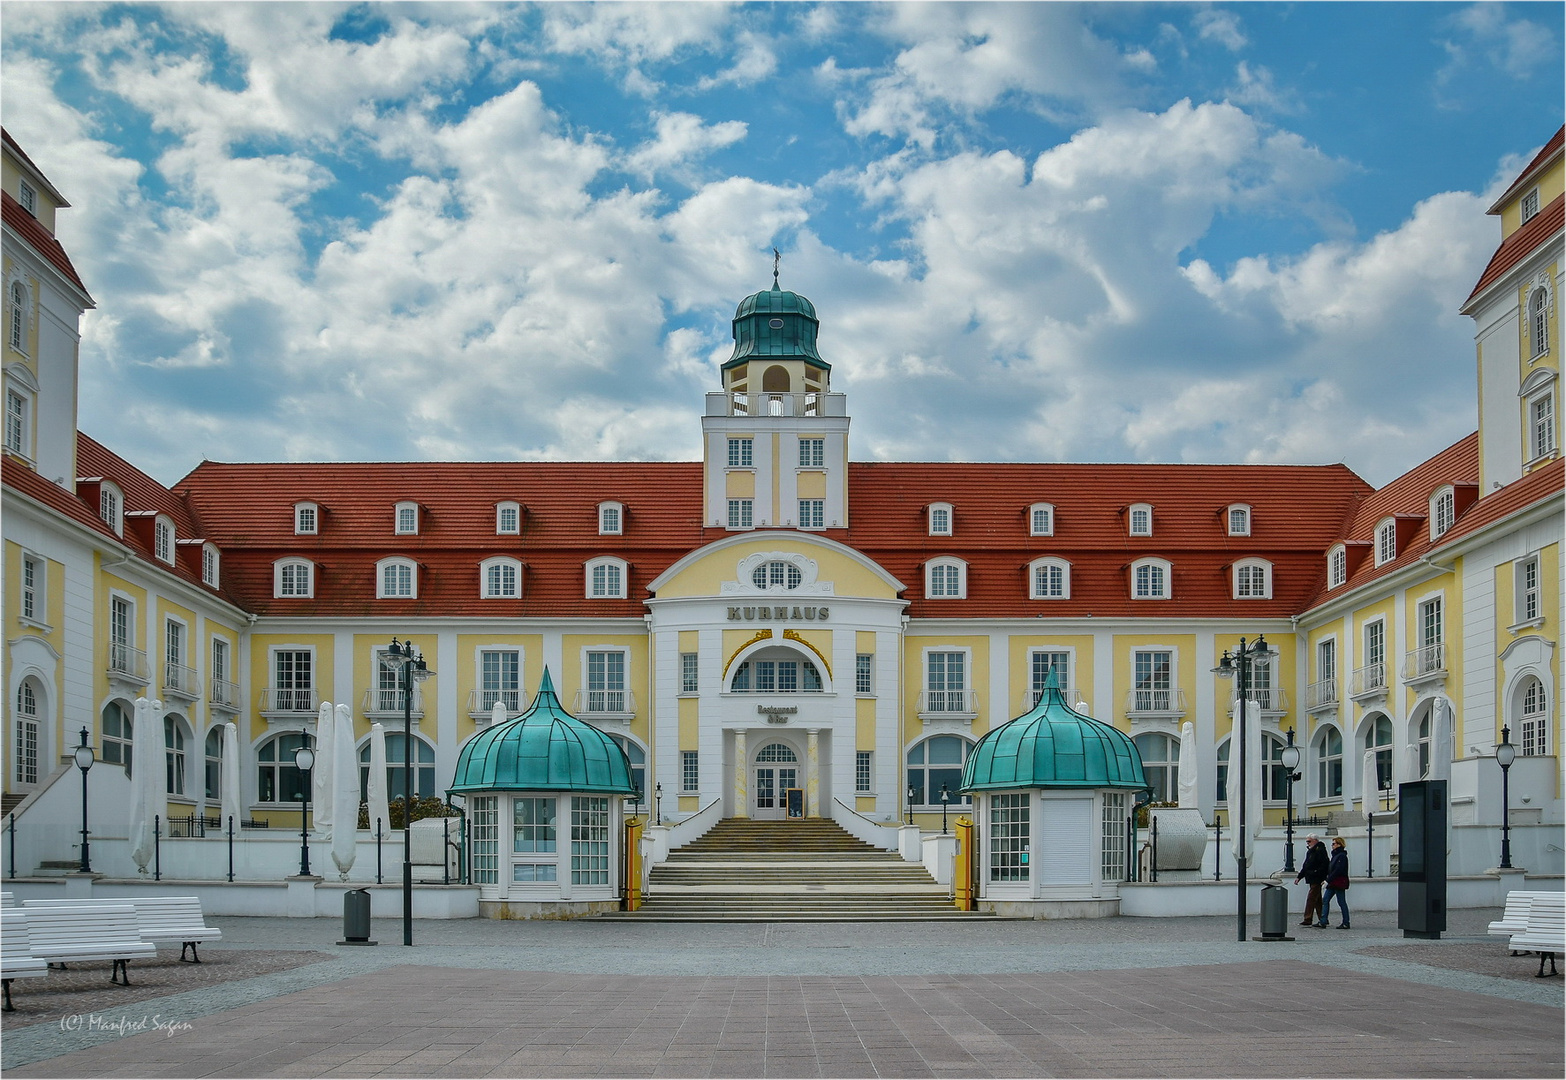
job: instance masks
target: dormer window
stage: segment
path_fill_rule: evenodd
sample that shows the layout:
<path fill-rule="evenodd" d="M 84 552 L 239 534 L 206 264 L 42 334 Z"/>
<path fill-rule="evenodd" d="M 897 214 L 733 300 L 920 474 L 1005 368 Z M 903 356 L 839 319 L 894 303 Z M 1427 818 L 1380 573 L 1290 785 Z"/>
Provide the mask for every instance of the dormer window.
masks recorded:
<path fill-rule="evenodd" d="M 928 534 L 934 536 L 949 536 L 953 534 L 953 510 L 951 504 L 943 503 L 933 503 L 928 508 Z"/>
<path fill-rule="evenodd" d="M 395 510 L 395 535 L 419 535 L 419 503 L 410 501 L 404 501 L 397 504 Z"/>
<path fill-rule="evenodd" d="M 1520 218 L 1522 224 L 1529 221 L 1539 213 L 1539 206 L 1540 200 L 1539 191 L 1537 186 L 1522 197 L 1520 208 Z"/>
<path fill-rule="evenodd" d="M 294 558 L 281 560 L 274 564 L 274 598 L 313 598 L 313 564 L 307 560 Z"/>
<path fill-rule="evenodd" d="M 219 588 L 220 582 L 220 553 L 217 547 L 209 543 L 204 543 L 202 550 L 202 579 L 204 584 L 215 589 Z"/>
<path fill-rule="evenodd" d="M 1244 504 L 1234 504 L 1227 508 L 1227 535 L 1237 537 L 1249 536 L 1251 532 L 1251 506 Z"/>
<path fill-rule="evenodd" d="M 99 517 L 118 535 L 123 535 L 123 497 L 117 486 L 108 481 L 102 481 L 100 488 L 100 496 Z"/>
<path fill-rule="evenodd" d="M 1054 508 L 1052 504 L 1046 503 L 1035 503 L 1029 509 L 1029 536 L 1052 536 L 1054 532 Z"/>
<path fill-rule="evenodd" d="M 930 598 L 961 599 L 966 597 L 966 563 L 959 559 L 949 557 L 933 560 L 926 564 L 926 595 Z"/>
<path fill-rule="evenodd" d="M 294 504 L 294 531 L 296 535 L 316 535 L 319 531 L 319 509 L 316 503 L 310 502 L 302 502 Z"/>
<path fill-rule="evenodd" d="M 1271 563 L 1259 558 L 1249 558 L 1236 563 L 1233 568 L 1233 596 L 1237 599 L 1270 599 L 1272 595 Z"/>
<path fill-rule="evenodd" d="M 483 561 L 480 566 L 481 576 L 481 597 L 485 599 L 508 598 L 520 598 L 522 571 L 522 565 L 519 560 L 508 557 L 495 557 Z"/>
<path fill-rule="evenodd" d="M 154 523 L 154 555 L 160 561 L 170 565 L 174 564 L 175 538 L 175 528 L 173 522 L 163 515 L 158 515 Z"/>
<path fill-rule="evenodd" d="M 1431 540 L 1438 539 L 1455 524 L 1455 494 L 1452 487 L 1447 486 L 1437 490 L 1430 501 Z"/>
<path fill-rule="evenodd" d="M 1128 535 L 1139 537 L 1148 537 L 1153 535 L 1153 507 L 1149 504 L 1135 504 L 1128 508 Z"/>
<path fill-rule="evenodd" d="M 1029 564 L 1030 591 L 1029 595 L 1030 599 L 1070 599 L 1070 564 L 1061 558 L 1047 557 L 1036 560 Z"/>
<path fill-rule="evenodd" d="M 623 534 L 624 512 L 623 504 L 615 501 L 606 501 L 598 504 L 598 531 L 600 535 L 619 535 Z"/>
<path fill-rule="evenodd" d="M 621 559 L 610 557 L 603 557 L 586 563 L 586 597 L 591 598 L 609 598 L 624 599 L 626 595 L 627 564 Z"/>
<path fill-rule="evenodd" d="M 1376 526 L 1376 546 L 1375 565 L 1379 567 L 1394 560 L 1397 553 L 1397 542 L 1395 521 L 1391 518 L 1385 518 Z"/>
<path fill-rule="evenodd" d="M 23 209 L 33 216 L 37 217 L 37 197 L 36 190 L 25 181 L 19 181 L 18 200 Z M 1535 192 L 1535 204 L 1537 201 L 1537 192 Z"/>
<path fill-rule="evenodd" d="M 400 598 L 412 599 L 417 598 L 417 566 L 412 560 L 401 556 L 380 560 L 377 564 L 377 599 Z"/>
<path fill-rule="evenodd" d="M 1327 576 L 1329 589 L 1342 586 L 1346 582 L 1347 570 L 1346 547 L 1340 543 L 1330 549 L 1328 555 L 1328 571 Z"/>
<path fill-rule="evenodd" d="M 518 535 L 520 531 L 520 507 L 518 503 L 510 501 L 496 503 L 496 535 Z"/>
<path fill-rule="evenodd" d="M 1164 559 L 1144 559 L 1132 564 L 1131 571 L 1131 596 L 1135 599 L 1170 599 L 1170 564 Z"/>

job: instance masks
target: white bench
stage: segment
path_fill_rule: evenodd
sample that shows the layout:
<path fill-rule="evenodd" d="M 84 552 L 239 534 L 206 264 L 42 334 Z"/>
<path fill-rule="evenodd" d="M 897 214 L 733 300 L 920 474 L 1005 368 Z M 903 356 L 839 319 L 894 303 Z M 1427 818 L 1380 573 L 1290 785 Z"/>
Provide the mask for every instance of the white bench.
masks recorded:
<path fill-rule="evenodd" d="M 112 961 L 111 981 L 129 986 L 127 964 L 129 959 L 156 955 L 156 945 L 142 940 L 134 908 L 128 903 L 95 903 L 83 901 L 70 906 L 35 907 L 24 904 L 31 953 L 36 958 L 62 966 L 73 961 Z"/>
<path fill-rule="evenodd" d="M 12 908 L 0 913 L 0 983 L 3 987 L 3 1012 L 14 1011 L 11 999 L 11 983 L 14 978 L 41 977 L 47 975 L 47 962 L 32 955 L 28 929 L 28 916 L 24 911 Z"/>
<path fill-rule="evenodd" d="M 1544 968 L 1547 959 L 1550 965 L 1549 975 L 1559 975 L 1555 962 L 1555 953 L 1566 952 L 1566 893 L 1537 893 L 1531 902 L 1526 927 L 1522 932 L 1511 937 L 1510 948 L 1515 951 L 1537 951 L 1541 957 L 1537 977 L 1547 977 Z"/>
<path fill-rule="evenodd" d="M 11 908 L 19 906 L 16 901 L 14 894 L 9 891 L 0 891 L 0 908 Z"/>
<path fill-rule="evenodd" d="M 193 962 L 200 963 L 197 945 L 208 940 L 221 940 L 221 929 L 205 926 L 199 896 L 148 896 L 130 898 L 103 898 L 99 902 L 132 905 L 135 910 L 142 940 L 152 942 L 182 943 L 180 960 L 185 962 L 187 950 L 194 958 Z M 23 905 L 29 910 L 79 906 L 83 901 L 66 899 L 26 900 Z"/>
<path fill-rule="evenodd" d="M 1521 933 L 1526 929 L 1528 915 L 1534 895 L 1540 895 L 1534 891 L 1512 890 L 1507 893 L 1504 910 L 1501 919 L 1489 923 L 1487 931 L 1490 935 L 1509 936 Z"/>

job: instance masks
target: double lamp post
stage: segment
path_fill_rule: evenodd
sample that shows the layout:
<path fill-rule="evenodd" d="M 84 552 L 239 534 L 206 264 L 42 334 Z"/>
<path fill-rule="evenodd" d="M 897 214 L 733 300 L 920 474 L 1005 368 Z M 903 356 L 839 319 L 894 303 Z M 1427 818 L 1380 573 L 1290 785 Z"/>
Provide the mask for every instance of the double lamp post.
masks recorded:
<path fill-rule="evenodd" d="M 1270 656 L 1270 647 L 1259 634 L 1250 644 L 1242 637 L 1234 651 L 1225 650 L 1213 672 L 1221 678 L 1236 678 L 1236 709 L 1237 723 L 1231 738 L 1231 746 L 1238 741 L 1239 794 L 1238 815 L 1231 814 L 1231 827 L 1236 836 L 1238 889 L 1237 908 L 1237 940 L 1245 942 L 1247 927 L 1247 846 L 1248 752 L 1247 699 L 1253 687 L 1255 665 Z M 1231 752 L 1231 762 L 1236 757 Z"/>

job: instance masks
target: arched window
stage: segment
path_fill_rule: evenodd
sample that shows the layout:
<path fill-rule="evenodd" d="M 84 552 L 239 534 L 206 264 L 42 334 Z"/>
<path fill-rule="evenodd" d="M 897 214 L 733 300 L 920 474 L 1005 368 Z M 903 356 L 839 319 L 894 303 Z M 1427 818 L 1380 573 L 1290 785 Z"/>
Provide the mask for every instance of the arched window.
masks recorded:
<path fill-rule="evenodd" d="M 296 535 L 314 535 L 318 533 L 319 527 L 319 515 L 317 503 L 309 502 L 294 503 L 294 530 Z"/>
<path fill-rule="evenodd" d="M 1035 560 L 1029 564 L 1030 599 L 1070 599 L 1070 563 L 1060 558 L 1046 557 Z"/>
<path fill-rule="evenodd" d="M 1437 539 L 1450 529 L 1455 521 L 1455 496 L 1454 489 L 1448 485 L 1437 490 L 1430 499 L 1429 511 L 1431 538 Z"/>
<path fill-rule="evenodd" d="M 212 727 L 204 740 L 205 799 L 215 801 L 220 800 L 222 796 L 221 784 L 222 770 L 223 733 L 222 727 Z M 222 828 L 228 827 L 225 821 Z"/>
<path fill-rule="evenodd" d="M 1532 292 L 1529 302 L 1529 333 L 1531 348 L 1531 357 L 1536 358 L 1543 355 L 1549 351 L 1548 323 L 1548 295 L 1545 289 L 1541 287 Z"/>
<path fill-rule="evenodd" d="M 623 534 L 624 512 L 623 505 L 616 501 L 606 501 L 598 504 L 598 532 L 602 535 L 619 535 Z"/>
<path fill-rule="evenodd" d="M 1263 789 L 1262 796 L 1265 801 L 1285 802 L 1288 795 L 1288 771 L 1282 764 L 1281 758 L 1286 745 L 1284 740 L 1268 732 L 1263 732 Z M 1226 738 L 1217 749 L 1217 778 L 1216 797 L 1219 802 L 1228 802 L 1227 788 L 1229 772 L 1231 739 Z"/>
<path fill-rule="evenodd" d="M 402 732 L 386 732 L 384 736 L 385 744 L 387 779 L 386 791 L 389 802 L 396 802 L 406 796 L 406 735 Z M 417 735 L 413 735 L 413 763 L 415 779 L 415 799 L 435 796 L 435 752 L 433 747 Z M 359 751 L 360 773 L 360 800 L 366 801 L 371 747 L 367 740 Z"/>
<path fill-rule="evenodd" d="M 157 559 L 167 564 L 173 564 L 175 548 L 175 527 L 171 519 L 159 514 L 155 519 L 154 528 L 154 554 Z"/>
<path fill-rule="evenodd" d="M 495 557 L 482 561 L 481 566 L 481 598 L 516 598 L 520 596 L 522 569 L 521 563 L 517 559 L 506 557 Z"/>
<path fill-rule="evenodd" d="M 959 559 L 949 557 L 933 560 L 926 564 L 926 595 L 931 598 L 946 598 L 951 599 L 966 598 L 966 563 Z"/>
<path fill-rule="evenodd" d="M 646 782 L 646 751 L 638 744 L 626 736 L 612 734 L 608 736 L 625 752 L 630 766 L 631 783 L 641 794 L 641 803 L 646 804 L 653 798 Z M 632 805 L 627 799 L 627 809 Z"/>
<path fill-rule="evenodd" d="M 123 496 L 118 487 L 109 481 L 103 481 L 100 486 L 99 503 L 99 516 L 118 536 L 123 534 Z"/>
<path fill-rule="evenodd" d="M 1133 564 L 1131 569 L 1132 583 L 1131 596 L 1135 599 L 1169 599 L 1170 563 L 1161 559 L 1144 559 Z"/>
<path fill-rule="evenodd" d="M 377 598 L 417 598 L 418 591 L 417 565 L 410 559 L 399 557 L 394 557 L 381 560 L 377 563 Z"/>
<path fill-rule="evenodd" d="M 1520 706 L 1518 721 L 1518 733 L 1519 751 L 1523 756 L 1542 756 L 1548 754 L 1548 706 L 1546 688 L 1539 678 L 1530 675 L 1525 678 L 1519 692 Z"/>
<path fill-rule="evenodd" d="M 303 797 L 302 775 L 295 762 L 296 752 L 305 745 L 306 736 L 299 732 L 285 732 L 271 737 L 260 745 L 257 752 L 258 778 L 258 801 L 262 803 L 283 804 L 299 802 Z"/>
<path fill-rule="evenodd" d="M 1236 599 L 1270 599 L 1272 594 L 1272 566 L 1268 561 L 1258 558 L 1249 558 L 1237 562 L 1233 569 L 1233 594 Z"/>
<path fill-rule="evenodd" d="M 1376 780 L 1378 791 L 1390 788 L 1393 776 L 1393 730 L 1391 720 L 1383 714 L 1378 714 L 1366 725 L 1364 737 L 1364 749 L 1375 754 Z M 1368 799 L 1373 800 L 1380 797 L 1375 793 L 1361 793 Z"/>
<path fill-rule="evenodd" d="M 804 579 L 801 569 L 795 563 L 779 560 L 773 560 L 758 565 L 751 574 L 752 584 L 759 589 L 779 589 L 792 590 L 798 588 Z"/>
<path fill-rule="evenodd" d="M 1148 537 L 1153 535 L 1153 507 L 1149 504 L 1134 504 L 1127 508 L 1128 535 L 1139 537 Z"/>
<path fill-rule="evenodd" d="M 220 575 L 221 557 L 219 549 L 210 543 L 205 543 L 202 548 L 202 579 L 204 584 L 215 589 L 220 587 Z"/>
<path fill-rule="evenodd" d="M 953 509 L 950 503 L 934 503 L 929 505 L 927 509 L 928 521 L 928 534 L 936 536 L 948 536 L 953 534 Z"/>
<path fill-rule="evenodd" d="M 420 530 L 419 526 L 420 506 L 416 501 L 404 501 L 396 504 L 394 518 L 394 531 L 396 535 L 417 535 Z"/>
<path fill-rule="evenodd" d="M 10 348 L 18 352 L 26 353 L 26 332 L 28 297 L 26 286 L 20 281 L 13 281 L 9 289 L 9 331 L 8 340 Z"/>
<path fill-rule="evenodd" d="M 39 744 L 40 732 L 39 701 L 40 695 L 36 680 L 29 676 L 22 681 L 18 689 L 15 713 L 16 717 L 15 730 L 16 739 L 15 756 L 15 779 L 18 784 L 31 785 L 38 783 Z"/>
<path fill-rule="evenodd" d="M 1053 503 L 1034 503 L 1029 509 L 1029 534 L 1033 536 L 1052 536 L 1054 532 L 1054 522 L 1055 516 Z"/>
<path fill-rule="evenodd" d="M 626 563 L 618 558 L 606 557 L 590 561 L 586 566 L 586 597 L 591 598 L 626 598 Z"/>
<path fill-rule="evenodd" d="M 916 744 L 907 753 L 908 786 L 913 792 L 910 805 L 939 808 L 942 804 L 941 793 L 944 785 L 950 796 L 947 806 L 968 805 L 971 801 L 967 795 L 959 795 L 964 765 L 973 745 L 967 740 L 956 735 L 937 735 Z"/>
<path fill-rule="evenodd" d="M 1229 536 L 1249 536 L 1251 532 L 1251 507 L 1247 504 L 1232 504 L 1227 509 L 1227 532 Z"/>
<path fill-rule="evenodd" d="M 1133 740 L 1142 759 L 1145 776 L 1153 792 L 1153 802 L 1173 802 L 1178 792 L 1180 740 L 1164 733 L 1148 732 L 1136 736 Z"/>
<path fill-rule="evenodd" d="M 1385 518 L 1376 526 L 1375 566 L 1381 566 L 1394 560 L 1397 554 L 1396 524 L 1393 518 Z"/>
<path fill-rule="evenodd" d="M 1328 588 L 1335 588 L 1343 585 L 1347 579 L 1346 548 L 1341 544 L 1337 544 L 1330 549 L 1328 555 Z"/>
<path fill-rule="evenodd" d="M 737 693 L 779 693 L 822 692 L 823 684 L 819 670 L 812 661 L 788 648 L 777 647 L 759 650 L 737 666 L 730 681 L 729 691 Z"/>
<path fill-rule="evenodd" d="M 121 701 L 111 701 L 104 707 L 101 716 L 102 739 L 101 754 L 103 762 L 123 765 L 129 776 L 131 768 L 132 715 L 128 704 Z"/>
<path fill-rule="evenodd" d="M 496 504 L 496 533 L 500 535 L 516 535 L 520 533 L 520 505 L 513 501 L 504 501 Z"/>
<path fill-rule="evenodd" d="M 185 796 L 188 772 L 187 745 L 189 738 L 189 729 L 184 719 L 175 713 L 164 717 L 164 727 L 166 756 L 166 792 L 171 795 Z"/>
<path fill-rule="evenodd" d="M 1324 799 L 1341 797 L 1343 788 L 1343 738 L 1336 728 L 1326 727 L 1317 736 L 1313 744 L 1317 765 L 1316 797 Z"/>
<path fill-rule="evenodd" d="M 1427 708 L 1417 727 L 1417 738 L 1416 742 L 1419 766 L 1419 779 L 1428 778 L 1431 762 L 1432 710 Z"/>
<path fill-rule="evenodd" d="M 290 558 L 281 560 L 274 564 L 274 598 L 313 598 L 313 563 L 302 559 Z"/>

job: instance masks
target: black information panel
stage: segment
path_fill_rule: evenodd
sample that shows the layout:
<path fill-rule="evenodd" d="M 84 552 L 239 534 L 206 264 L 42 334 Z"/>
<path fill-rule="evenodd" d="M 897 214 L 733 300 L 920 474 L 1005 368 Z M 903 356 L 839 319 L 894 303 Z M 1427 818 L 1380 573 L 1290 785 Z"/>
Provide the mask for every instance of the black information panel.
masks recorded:
<path fill-rule="evenodd" d="M 786 817 L 791 818 L 801 818 L 805 817 L 804 790 L 799 788 L 784 789 L 784 802 L 786 809 Z"/>
<path fill-rule="evenodd" d="M 1399 823 L 1398 924 L 1406 937 L 1438 938 L 1446 928 L 1447 874 L 1447 809 L 1448 783 L 1442 779 L 1399 784 Z"/>

